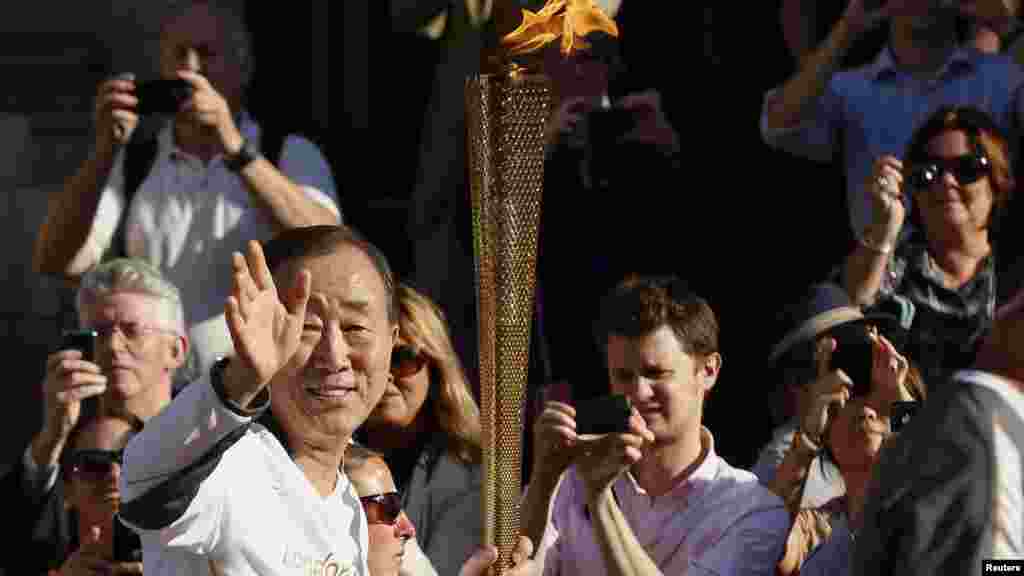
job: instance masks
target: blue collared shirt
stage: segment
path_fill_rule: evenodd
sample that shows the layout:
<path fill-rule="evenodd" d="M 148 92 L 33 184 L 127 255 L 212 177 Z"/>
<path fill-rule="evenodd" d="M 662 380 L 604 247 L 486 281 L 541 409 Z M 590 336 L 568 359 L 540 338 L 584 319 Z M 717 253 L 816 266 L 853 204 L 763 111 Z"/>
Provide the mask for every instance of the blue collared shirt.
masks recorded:
<path fill-rule="evenodd" d="M 887 45 L 873 62 L 863 67 L 836 73 L 823 94 L 807 112 L 800 124 L 791 128 L 772 130 L 767 127 L 767 103 L 776 90 L 770 91 L 766 96 L 761 118 L 761 133 L 767 144 L 795 155 L 821 162 L 832 162 L 842 152 L 852 230 L 859 234 L 871 221 L 870 191 L 864 188 L 875 158 L 888 153 L 901 158 L 913 133 L 934 111 L 943 106 L 970 105 L 989 113 L 1007 135 L 1016 134 L 1024 115 L 1024 70 L 1007 56 L 986 54 L 964 47 L 956 49 L 934 77 L 927 79 L 916 77 L 898 66 Z M 800 183 L 811 187 L 815 183 Z"/>

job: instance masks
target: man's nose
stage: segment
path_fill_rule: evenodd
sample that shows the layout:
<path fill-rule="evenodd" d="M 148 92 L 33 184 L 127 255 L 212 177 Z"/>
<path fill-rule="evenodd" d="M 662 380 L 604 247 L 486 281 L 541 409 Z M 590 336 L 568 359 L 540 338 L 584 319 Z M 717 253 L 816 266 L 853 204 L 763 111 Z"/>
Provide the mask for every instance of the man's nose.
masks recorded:
<path fill-rule="evenodd" d="M 179 69 L 185 70 L 198 73 L 202 71 L 202 60 L 198 51 L 193 48 L 186 48 L 181 51 L 179 59 Z"/>
<path fill-rule="evenodd" d="M 351 347 L 341 330 L 337 328 L 325 327 L 323 334 L 314 352 L 315 361 L 318 366 L 328 368 L 333 370 L 337 370 L 350 364 L 349 355 L 351 351 Z"/>

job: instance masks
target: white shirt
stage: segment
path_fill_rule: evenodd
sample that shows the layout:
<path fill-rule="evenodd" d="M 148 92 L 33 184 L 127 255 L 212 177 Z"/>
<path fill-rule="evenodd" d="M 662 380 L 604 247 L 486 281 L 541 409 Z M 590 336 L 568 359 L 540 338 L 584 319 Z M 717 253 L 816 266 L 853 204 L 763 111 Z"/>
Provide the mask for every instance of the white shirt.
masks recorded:
<path fill-rule="evenodd" d="M 773 575 L 792 522 L 782 500 L 763 487 L 752 473 L 731 466 L 716 454 L 710 432 L 704 427 L 701 438 L 707 447 L 706 456 L 696 470 L 667 494 L 652 498 L 640 487 L 628 472 L 612 486 L 621 511 L 642 547 L 664 575 Z M 543 563 L 545 576 L 603 576 L 607 574 L 604 555 L 590 520 L 585 513 L 586 491 L 582 480 L 573 466 L 567 472 L 557 492 L 550 520 L 535 556 Z"/>
<path fill-rule="evenodd" d="M 243 180 L 225 167 L 222 156 L 215 156 L 207 166 L 198 158 L 182 151 L 174 144 L 172 124 L 168 124 L 159 132 L 157 154 L 151 170 L 134 195 L 126 216 L 126 249 L 129 256 L 141 258 L 156 266 L 180 290 L 192 347 L 197 352 L 201 373 L 207 372 L 217 357 L 233 355 L 233 348 L 223 314 L 224 304 L 230 293 L 232 278 L 231 256 L 234 251 L 244 252 L 248 240 L 268 241 L 274 233 L 269 216 L 259 206 Z M 301 137 L 289 136 L 283 144 L 278 165 L 281 172 L 301 187 L 308 197 L 335 213 L 340 223 L 341 215 L 337 205 L 335 186 L 328 164 L 315 145 Z M 111 175 L 103 190 L 92 229 L 83 250 L 98 262 L 112 242 L 118 223 L 125 212 L 124 150 L 118 154 Z M 239 122 L 241 134 L 259 148 L 261 128 L 243 112 Z"/>
<path fill-rule="evenodd" d="M 358 496 L 347 477 L 340 471 L 334 492 L 325 498 L 319 494 L 272 434 L 261 426 L 226 409 L 214 391 L 207 376 L 185 388 L 166 410 L 147 422 L 145 429 L 133 438 L 127 447 L 120 489 L 126 506 L 208 455 L 217 442 L 244 425 L 249 427 L 236 442 L 227 447 L 213 471 L 198 486 L 198 490 L 177 519 L 162 528 L 147 530 L 132 526 L 141 536 L 146 576 L 223 574 L 230 575 L 308 575 L 369 576 L 367 563 L 368 527 Z"/>

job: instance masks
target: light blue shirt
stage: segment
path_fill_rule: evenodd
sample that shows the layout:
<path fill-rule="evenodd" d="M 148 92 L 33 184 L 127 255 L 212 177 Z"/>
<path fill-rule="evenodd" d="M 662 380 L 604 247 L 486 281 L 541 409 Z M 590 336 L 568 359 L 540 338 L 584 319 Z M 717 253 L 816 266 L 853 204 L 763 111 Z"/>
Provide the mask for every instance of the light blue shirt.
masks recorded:
<path fill-rule="evenodd" d="M 871 222 L 870 192 L 865 187 L 874 159 L 881 155 L 891 154 L 901 158 L 914 131 L 937 109 L 944 106 L 970 105 L 989 113 L 1014 143 L 1015 127 L 1024 125 L 1024 98 L 1021 94 L 1024 83 L 1024 70 L 1007 56 L 984 54 L 969 48 L 958 48 L 933 78 L 921 79 L 899 69 L 887 45 L 872 63 L 860 68 L 835 73 L 823 95 L 808 109 L 799 126 L 773 131 L 767 127 L 767 103 L 775 89 L 766 95 L 761 118 L 761 133 L 766 143 L 772 147 L 819 162 L 839 161 L 838 154 L 842 151 L 852 230 L 859 235 Z M 815 183 L 797 182 L 801 187 L 813 187 Z"/>

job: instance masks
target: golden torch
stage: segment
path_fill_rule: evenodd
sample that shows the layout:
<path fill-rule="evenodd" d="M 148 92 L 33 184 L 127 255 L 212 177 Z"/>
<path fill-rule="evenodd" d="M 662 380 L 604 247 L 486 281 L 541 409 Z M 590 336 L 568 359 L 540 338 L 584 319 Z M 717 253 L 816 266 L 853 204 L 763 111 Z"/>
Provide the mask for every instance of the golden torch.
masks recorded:
<path fill-rule="evenodd" d="M 615 24 L 591 1 L 549 1 L 537 14 L 522 9 L 521 24 L 501 39 L 497 56 L 484 59 L 491 70 L 468 79 L 465 89 L 470 183 L 477 290 L 483 465 L 482 499 L 483 543 L 496 546 L 500 557 L 490 573 L 502 575 L 511 564 L 511 554 L 519 537 L 523 442 L 523 422 L 536 277 L 537 248 L 543 188 L 545 130 L 555 104 L 554 87 L 541 68 L 540 52 L 548 45 L 559 40 L 562 55 L 568 57 L 585 46 L 583 36 L 596 29 L 617 36 Z M 495 6 L 495 14 L 509 14 L 508 6 Z"/>

